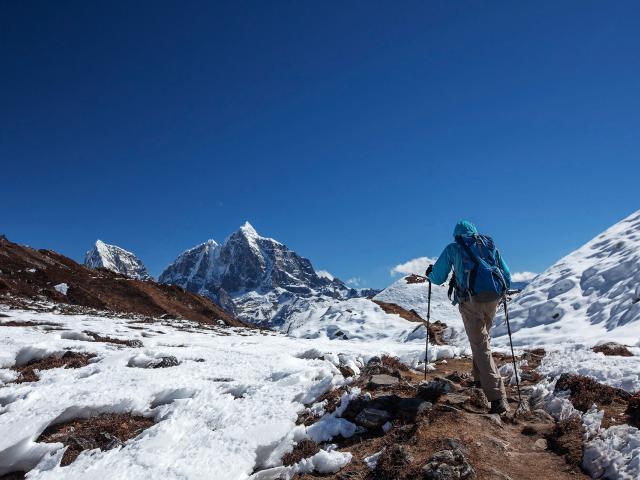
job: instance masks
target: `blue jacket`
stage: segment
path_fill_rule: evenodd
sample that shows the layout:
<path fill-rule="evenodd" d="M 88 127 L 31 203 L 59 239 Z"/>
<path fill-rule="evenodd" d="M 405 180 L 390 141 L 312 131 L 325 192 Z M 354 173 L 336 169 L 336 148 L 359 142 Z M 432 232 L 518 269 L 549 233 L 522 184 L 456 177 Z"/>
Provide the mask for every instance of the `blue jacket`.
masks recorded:
<path fill-rule="evenodd" d="M 454 242 L 446 246 L 444 250 L 434 265 L 429 277 L 432 283 L 440 285 L 446 282 L 448 275 L 453 267 L 457 279 L 461 279 L 465 278 L 463 261 L 462 260 L 464 254 L 461 246 Z M 476 227 L 469 221 L 464 220 L 457 223 L 454 230 L 454 238 L 457 236 L 469 236 L 477 233 Z M 496 249 L 496 255 L 499 266 L 507 283 L 507 289 L 511 284 L 511 276 L 509 268 Z"/>

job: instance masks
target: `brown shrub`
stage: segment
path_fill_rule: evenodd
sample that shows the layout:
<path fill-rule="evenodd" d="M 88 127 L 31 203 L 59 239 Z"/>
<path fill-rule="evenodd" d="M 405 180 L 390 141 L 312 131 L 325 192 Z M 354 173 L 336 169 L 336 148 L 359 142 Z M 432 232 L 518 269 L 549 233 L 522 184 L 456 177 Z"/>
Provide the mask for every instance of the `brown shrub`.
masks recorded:
<path fill-rule="evenodd" d="M 375 480 L 397 480 L 410 478 L 414 478 L 416 468 L 412 467 L 413 459 L 402 445 L 392 445 L 387 447 L 379 457 L 374 473 Z"/>
<path fill-rule="evenodd" d="M 349 367 L 345 365 L 339 365 L 338 368 L 341 373 L 345 378 L 352 377 L 355 375 L 355 372 Z"/>
<path fill-rule="evenodd" d="M 640 392 L 637 392 L 629 399 L 626 411 L 625 412 L 628 417 L 629 424 L 636 427 L 636 428 L 640 428 Z"/>
<path fill-rule="evenodd" d="M 426 277 L 420 275 L 412 274 L 404 278 L 407 284 L 425 283 L 426 281 Z"/>
<path fill-rule="evenodd" d="M 40 379 L 35 371 L 59 368 L 80 368 L 88 364 L 89 360 L 95 357 L 95 354 L 90 354 L 67 351 L 61 356 L 50 356 L 40 359 L 33 360 L 21 367 L 12 367 L 13 370 L 19 372 L 19 377 L 14 383 L 35 382 Z"/>
<path fill-rule="evenodd" d="M 283 465 L 288 466 L 292 465 L 300 461 L 300 460 L 308 458 L 314 455 L 320 451 L 319 447 L 313 440 L 305 439 L 296 445 L 292 451 L 284 455 L 282 458 Z"/>
<path fill-rule="evenodd" d="M 596 346 L 592 350 L 596 353 L 602 353 L 608 356 L 623 356 L 627 357 L 629 356 L 633 356 L 633 354 L 626 346 L 611 342 Z"/>
<path fill-rule="evenodd" d="M 153 420 L 146 417 L 124 414 L 108 413 L 85 419 L 78 419 L 60 424 L 47 427 L 36 441 L 48 443 L 62 443 L 68 447 L 63 456 L 61 466 L 70 465 L 82 451 L 99 448 L 104 451 L 122 445 L 125 441 L 135 437 L 140 433 L 154 424 Z"/>
<path fill-rule="evenodd" d="M 403 371 L 407 371 L 411 370 L 396 357 L 385 355 L 381 355 L 381 361 L 382 365 L 386 366 L 394 370 Z"/>
<path fill-rule="evenodd" d="M 143 343 L 139 340 L 127 340 L 110 337 L 102 336 L 94 332 L 86 331 L 84 333 L 92 337 L 95 342 L 108 343 L 122 345 L 135 348 L 142 347 Z"/>
<path fill-rule="evenodd" d="M 555 391 L 563 391 L 568 390 L 571 394 L 571 400 L 574 406 L 580 411 L 585 412 L 595 403 L 597 405 L 609 405 L 618 400 L 626 402 L 630 395 L 623 390 L 602 384 L 589 377 L 578 375 L 564 374 L 557 381 Z"/>
<path fill-rule="evenodd" d="M 582 463 L 583 447 L 583 438 L 584 428 L 580 417 L 575 416 L 568 419 L 561 421 L 555 425 L 551 433 L 547 436 L 547 440 L 549 449 L 564 457 L 566 462 L 574 468 L 579 468 Z"/>

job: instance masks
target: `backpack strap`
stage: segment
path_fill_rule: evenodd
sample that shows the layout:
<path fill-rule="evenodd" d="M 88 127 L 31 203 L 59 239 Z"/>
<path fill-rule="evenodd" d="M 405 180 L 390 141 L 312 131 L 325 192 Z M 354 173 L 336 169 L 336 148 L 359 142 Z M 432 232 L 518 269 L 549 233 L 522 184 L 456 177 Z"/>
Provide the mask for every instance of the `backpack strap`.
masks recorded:
<path fill-rule="evenodd" d="M 475 282 L 479 266 L 479 262 L 475 255 L 471 249 L 466 243 L 461 236 L 456 236 L 455 239 L 458 244 L 462 247 L 467 255 L 474 264 L 469 277 L 469 294 L 473 296 L 475 293 L 473 290 L 473 286 Z"/>
<path fill-rule="evenodd" d="M 450 300 L 453 301 L 453 297 L 452 296 L 454 291 L 457 287 L 457 283 L 456 278 L 455 271 L 454 271 L 449 282 L 447 295 Z"/>

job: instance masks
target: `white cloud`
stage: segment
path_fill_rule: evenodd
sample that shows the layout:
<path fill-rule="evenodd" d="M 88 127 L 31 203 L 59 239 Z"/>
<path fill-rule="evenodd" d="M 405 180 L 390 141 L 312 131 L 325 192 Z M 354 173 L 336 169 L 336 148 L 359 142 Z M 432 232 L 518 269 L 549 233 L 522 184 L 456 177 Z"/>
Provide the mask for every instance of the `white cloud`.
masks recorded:
<path fill-rule="evenodd" d="M 390 271 L 391 276 L 412 274 L 413 273 L 423 275 L 429 265 L 435 263 L 435 259 L 427 257 L 418 257 L 401 264 L 394 266 Z"/>
<path fill-rule="evenodd" d="M 512 273 L 512 281 L 515 282 L 529 282 L 538 275 L 537 273 L 526 271 L 522 271 L 524 272 L 518 272 Z"/>
<path fill-rule="evenodd" d="M 362 281 L 360 277 L 352 277 L 346 281 L 346 285 L 347 284 L 354 287 L 358 287 L 360 286 Z"/>
<path fill-rule="evenodd" d="M 332 280 L 335 278 L 331 273 L 326 270 L 320 270 L 316 272 L 318 276 Z"/>

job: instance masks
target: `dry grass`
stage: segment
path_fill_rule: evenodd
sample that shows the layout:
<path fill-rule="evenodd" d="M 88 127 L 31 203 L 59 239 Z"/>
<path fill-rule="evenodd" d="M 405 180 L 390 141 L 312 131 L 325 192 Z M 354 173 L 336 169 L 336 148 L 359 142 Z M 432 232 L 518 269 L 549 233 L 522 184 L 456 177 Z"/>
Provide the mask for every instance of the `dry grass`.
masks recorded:
<path fill-rule="evenodd" d="M 15 383 L 34 382 L 40 380 L 36 372 L 37 371 L 59 368 L 80 368 L 88 364 L 89 360 L 95 357 L 95 354 L 90 354 L 67 351 L 61 356 L 49 356 L 41 359 L 33 360 L 21 367 L 12 367 L 13 370 L 19 372 L 19 376 Z"/>
<path fill-rule="evenodd" d="M 154 424 L 152 419 L 145 417 L 128 414 L 120 414 L 110 413 L 96 416 L 86 419 L 78 419 L 48 427 L 36 441 L 50 443 L 62 443 L 68 447 L 63 456 L 61 466 L 70 465 L 82 451 L 94 449 L 109 450 L 121 445 L 126 441 L 137 436 L 141 432 Z"/>
<path fill-rule="evenodd" d="M 293 465 L 303 459 L 309 458 L 319 452 L 320 450 L 319 446 L 313 441 L 306 438 L 296 445 L 292 451 L 286 454 L 282 457 L 282 461 L 285 466 Z"/>
<path fill-rule="evenodd" d="M 84 333 L 92 337 L 95 342 L 108 343 L 127 346 L 135 348 L 142 347 L 143 343 L 139 340 L 127 340 L 110 337 L 102 336 L 94 332 L 86 331 Z"/>
<path fill-rule="evenodd" d="M 624 356 L 626 357 L 633 356 L 633 352 L 629 351 L 627 347 L 623 345 L 615 343 L 607 343 L 594 347 L 592 350 L 596 353 L 602 353 L 607 356 Z"/>
<path fill-rule="evenodd" d="M 563 391 L 568 390 L 571 394 L 571 400 L 574 406 L 580 411 L 585 412 L 594 404 L 599 406 L 606 405 L 610 405 L 617 401 L 626 402 L 630 396 L 628 393 L 623 390 L 599 383 L 591 378 L 579 375 L 563 374 L 558 380 L 555 387 L 556 391 Z"/>
<path fill-rule="evenodd" d="M 583 439 L 584 429 L 580 417 L 574 417 L 557 423 L 547 438 L 549 449 L 562 456 L 568 464 L 577 469 L 581 467 L 583 452 Z"/>
<path fill-rule="evenodd" d="M 637 392 L 629 399 L 625 413 L 627 414 L 628 418 L 629 424 L 636 427 L 636 428 L 640 428 L 640 392 Z"/>

